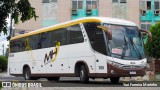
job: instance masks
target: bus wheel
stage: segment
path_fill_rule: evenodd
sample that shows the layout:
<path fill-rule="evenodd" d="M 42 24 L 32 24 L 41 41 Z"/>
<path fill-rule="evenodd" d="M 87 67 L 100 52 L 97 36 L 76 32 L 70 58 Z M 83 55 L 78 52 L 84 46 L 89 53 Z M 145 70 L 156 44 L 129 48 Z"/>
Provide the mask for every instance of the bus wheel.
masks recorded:
<path fill-rule="evenodd" d="M 25 80 L 31 80 L 31 75 L 30 77 L 31 73 L 29 68 L 25 68 L 27 69 L 24 69 L 24 76 Z"/>
<path fill-rule="evenodd" d="M 48 79 L 47 77 L 48 81 L 59 81 L 60 77 L 48 77 Z"/>
<path fill-rule="evenodd" d="M 118 77 L 114 77 L 110 78 L 110 79 L 113 84 L 117 84 L 118 83 L 120 78 Z"/>
<path fill-rule="evenodd" d="M 83 65 L 81 65 L 80 70 L 80 76 L 79 74 L 80 78 L 80 81 L 83 83 L 87 83 L 89 80 L 88 73 L 86 67 Z"/>

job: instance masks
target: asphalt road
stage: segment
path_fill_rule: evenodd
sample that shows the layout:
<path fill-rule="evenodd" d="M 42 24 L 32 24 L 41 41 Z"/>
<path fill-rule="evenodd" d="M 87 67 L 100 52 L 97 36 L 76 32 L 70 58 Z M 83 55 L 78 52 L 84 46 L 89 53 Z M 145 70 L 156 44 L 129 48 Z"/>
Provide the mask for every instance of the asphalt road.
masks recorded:
<path fill-rule="evenodd" d="M 90 79 L 89 83 L 85 84 L 80 83 L 79 78 L 75 77 L 64 77 L 60 78 L 60 80 L 58 82 L 54 81 L 48 81 L 47 79 L 43 78 L 42 78 L 38 80 L 25 81 L 23 77 L 0 77 L 0 81 L 2 82 L 6 82 L 7 81 L 12 82 L 13 85 L 13 82 L 17 83 L 21 82 L 20 83 L 28 82 L 26 83 L 41 83 L 42 85 L 42 87 L 36 88 L 31 87 L 29 88 L 27 87 L 23 88 L 19 87 L 9 88 L 2 88 L 2 90 L 47 90 L 45 89 L 50 90 L 160 90 L 160 87 L 126 87 L 123 85 L 127 83 L 138 84 L 142 82 L 138 81 L 127 81 L 119 80 L 121 81 L 117 84 L 112 84 L 109 79 L 96 79 L 94 80 Z M 158 84 L 160 83 L 160 82 L 154 82 Z"/>
<path fill-rule="evenodd" d="M 129 81 L 119 80 L 121 81 L 117 84 L 112 84 L 110 81 L 110 79 L 94 79 L 96 80 L 90 79 L 89 83 L 85 84 L 82 84 L 79 79 L 78 77 L 61 77 L 59 81 L 48 81 L 47 79 L 43 78 L 36 80 L 31 80 L 25 81 L 23 77 L 0 77 L 0 81 L 3 82 L 4 82 L 8 81 L 14 83 L 12 82 L 21 83 L 41 83 L 41 86 L 44 87 L 124 87 L 124 84 L 128 84 L 132 83 L 131 84 L 151 83 L 153 82 L 143 81 Z M 157 84 L 159 87 L 160 85 L 160 81 L 154 83 Z"/>
<path fill-rule="evenodd" d="M 52 87 L 99 87 L 104 86 L 102 87 L 106 86 L 104 87 L 115 86 L 122 86 L 123 84 L 122 80 L 119 84 L 112 84 L 109 79 L 94 79 L 96 80 L 90 79 L 89 83 L 85 84 L 82 84 L 79 79 L 78 77 L 61 77 L 59 81 L 49 81 L 45 78 L 43 78 L 36 80 L 31 80 L 25 81 L 23 77 L 0 77 L 0 81 L 1 81 L 5 82 L 3 81 L 18 82 L 31 82 L 38 83 L 42 83 L 43 87 L 49 87 L 47 86 Z"/>

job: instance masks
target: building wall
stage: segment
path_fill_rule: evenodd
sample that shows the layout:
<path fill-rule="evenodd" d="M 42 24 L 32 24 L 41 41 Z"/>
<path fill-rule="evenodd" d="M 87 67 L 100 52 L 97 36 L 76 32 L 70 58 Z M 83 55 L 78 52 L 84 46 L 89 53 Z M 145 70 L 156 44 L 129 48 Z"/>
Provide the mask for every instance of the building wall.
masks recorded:
<path fill-rule="evenodd" d="M 112 5 L 111 7 L 112 1 L 110 0 L 99 0 L 99 6 L 98 4 L 99 8 L 99 16 L 108 17 L 112 17 L 112 12 L 111 14 L 112 10 Z"/>
<path fill-rule="evenodd" d="M 20 22 L 16 25 L 15 26 L 15 35 L 16 35 L 20 32 L 18 31 L 26 30 L 24 31 L 28 32 L 38 29 L 42 28 L 42 22 L 41 24 L 42 20 L 42 1 L 40 0 L 29 0 L 31 4 L 32 7 L 33 5 L 34 9 L 35 7 L 36 13 L 38 17 L 36 21 L 33 19 L 30 20 L 25 22 L 24 23 Z"/>
<path fill-rule="evenodd" d="M 112 3 L 112 0 L 99 0 L 99 16 L 107 17 L 111 17 L 124 19 L 129 20 L 135 23 L 139 26 L 140 24 L 140 20 L 139 16 L 140 18 L 140 14 L 139 11 L 140 13 L 139 6 L 139 0 L 126 0 L 127 2 L 126 4 L 122 3 L 123 4 L 117 3 Z M 138 13 L 135 13 L 136 12 Z"/>
<path fill-rule="evenodd" d="M 59 7 L 58 8 L 57 0 L 52 0 L 54 1 L 49 1 L 44 3 L 43 1 L 42 6 L 42 17 L 43 15 L 42 25 L 43 27 L 47 27 L 55 24 L 58 23 L 57 18 L 58 15 L 57 15 Z"/>
<path fill-rule="evenodd" d="M 54 25 L 54 24 L 63 22 L 68 21 L 73 19 L 72 10 L 72 0 L 50 0 L 53 2 L 51 3 L 42 3 L 42 0 L 29 0 L 32 6 L 36 8 L 36 12 L 39 17 L 35 22 L 34 19 L 32 19 L 23 23 L 20 22 L 19 24 L 15 26 L 16 30 L 16 32 L 18 32 L 22 30 L 26 30 L 26 32 L 27 32 L 38 29 L 40 28 L 49 26 Z M 125 0 L 128 2 L 125 4 L 114 4 L 113 5 L 112 0 L 98 0 L 98 9 L 97 11 L 98 15 L 90 15 L 93 16 L 98 16 L 109 17 L 113 17 L 120 18 L 128 20 L 135 22 L 139 27 L 140 25 L 140 7 L 139 0 Z M 84 2 L 87 0 L 83 0 L 83 4 L 86 5 Z M 84 11 L 86 8 L 86 6 L 83 6 Z"/>
<path fill-rule="evenodd" d="M 140 27 L 140 9 L 139 0 L 127 0 L 127 19 L 135 23 Z"/>
<path fill-rule="evenodd" d="M 57 21 L 60 22 L 58 23 L 67 21 L 71 20 L 71 5 L 72 1 L 70 0 L 57 0 L 58 2 L 58 6 L 57 17 Z"/>

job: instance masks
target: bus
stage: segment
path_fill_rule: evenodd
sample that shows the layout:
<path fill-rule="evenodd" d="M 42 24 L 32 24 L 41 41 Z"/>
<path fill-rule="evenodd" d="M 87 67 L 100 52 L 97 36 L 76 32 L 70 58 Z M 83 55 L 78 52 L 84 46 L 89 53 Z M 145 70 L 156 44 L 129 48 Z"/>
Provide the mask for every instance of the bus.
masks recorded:
<path fill-rule="evenodd" d="M 150 38 L 148 38 L 151 42 L 151 33 L 147 30 L 140 30 L 136 24 L 132 22 L 125 20 L 113 18 L 105 17 L 87 17 L 78 19 L 58 24 L 52 26 L 37 30 L 27 33 L 16 36 L 11 38 L 10 43 L 10 49 L 8 67 L 8 71 L 10 75 L 17 76 L 23 76 L 27 80 L 35 80 L 41 78 L 46 78 L 49 80 L 53 80 L 58 81 L 60 77 L 79 77 L 82 83 L 87 83 L 89 80 L 89 78 L 95 79 L 96 78 L 100 78 L 105 79 L 110 78 L 112 83 L 118 83 L 120 78 L 121 77 L 125 77 L 144 76 L 146 67 L 146 59 L 144 49 L 144 45 L 142 37 L 144 32 Z"/>

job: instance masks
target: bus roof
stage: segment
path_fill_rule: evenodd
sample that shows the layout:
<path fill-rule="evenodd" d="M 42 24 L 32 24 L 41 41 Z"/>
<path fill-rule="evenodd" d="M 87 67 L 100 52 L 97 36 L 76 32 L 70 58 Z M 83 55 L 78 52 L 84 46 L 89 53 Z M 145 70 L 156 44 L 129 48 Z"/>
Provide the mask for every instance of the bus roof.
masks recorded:
<path fill-rule="evenodd" d="M 17 39 L 20 38 L 25 37 L 36 34 L 49 31 L 57 29 L 62 28 L 73 25 L 86 22 L 101 22 L 111 24 L 121 25 L 134 26 L 138 26 L 134 23 L 126 20 L 121 19 L 106 17 L 85 17 L 83 18 L 78 19 L 74 20 L 73 20 L 58 24 L 48 27 L 44 28 L 29 32 L 30 33 L 27 33 L 19 35 L 16 36 L 11 38 L 11 40 Z"/>

